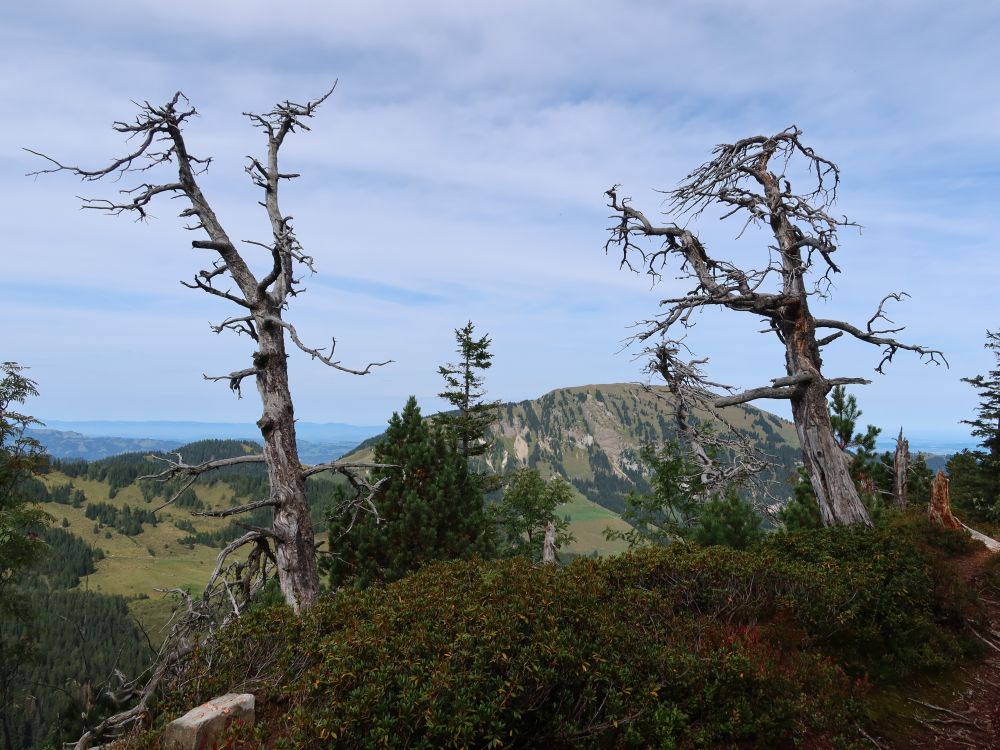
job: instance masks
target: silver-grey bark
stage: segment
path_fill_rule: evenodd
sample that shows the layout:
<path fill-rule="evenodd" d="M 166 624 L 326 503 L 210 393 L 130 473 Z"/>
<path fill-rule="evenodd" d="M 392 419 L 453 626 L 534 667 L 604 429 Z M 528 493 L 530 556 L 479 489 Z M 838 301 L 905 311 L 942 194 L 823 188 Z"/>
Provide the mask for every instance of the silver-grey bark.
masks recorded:
<path fill-rule="evenodd" d="M 177 173 L 164 182 L 149 181 L 121 191 L 119 199 L 84 199 L 83 207 L 144 218 L 151 201 L 161 195 L 185 199 L 180 216 L 191 221 L 186 228 L 204 236 L 191 242 L 193 248 L 209 252 L 215 259 L 184 285 L 227 300 L 241 309 L 239 314 L 211 327 L 216 332 L 227 330 L 249 337 L 256 345 L 249 366 L 221 376 L 205 376 L 211 380 L 225 380 L 239 396 L 244 379 L 254 377 L 262 405 L 262 414 L 258 422 L 263 441 L 263 457 L 271 484 L 267 504 L 275 508 L 271 529 L 253 531 L 246 544 L 272 544 L 279 585 L 287 602 L 298 612 L 311 606 L 319 592 L 314 535 L 305 494 L 305 478 L 298 458 L 293 407 L 288 378 L 286 341 L 333 369 L 363 376 L 382 363 L 372 363 L 362 369 L 348 368 L 335 358 L 335 340 L 328 350 L 307 346 L 283 316 L 291 298 L 301 291 L 296 272 L 313 270 L 313 259 L 305 253 L 294 232 L 292 220 L 279 206 L 280 184 L 297 176 L 279 168 L 279 153 L 288 135 L 298 130 L 308 130 L 307 122 L 332 92 L 332 88 L 321 97 L 303 104 L 285 101 L 264 114 L 244 113 L 266 137 L 266 153 L 262 158 L 249 157 L 245 171 L 263 194 L 260 204 L 265 210 L 270 224 L 270 237 L 265 241 L 244 241 L 244 250 L 239 250 L 203 193 L 197 179 L 212 160 L 193 156 L 183 134 L 185 123 L 197 114 L 180 91 L 161 107 L 144 102 L 134 122 L 116 122 L 113 128 L 138 144 L 132 151 L 103 167 L 91 170 L 65 164 L 33 151 L 53 165 L 34 174 L 67 171 L 88 182 L 132 173 L 145 175 L 167 170 Z M 264 252 L 266 272 L 259 278 L 250 268 L 248 251 Z M 182 472 L 180 460 L 163 478 Z"/>
<path fill-rule="evenodd" d="M 179 454 L 155 479 L 188 478 L 169 503 L 202 474 L 224 466 L 255 462 L 266 465 L 270 484 L 269 497 L 207 515 L 226 516 L 270 506 L 275 510 L 270 528 L 246 527 L 246 533 L 223 549 L 202 596 L 193 597 L 182 591 L 173 591 L 186 602 L 186 610 L 176 622 L 142 688 L 133 690 L 138 703 L 85 733 L 76 746 L 82 749 L 139 717 L 164 674 L 196 643 L 210 640 L 215 630 L 240 612 L 274 573 L 287 603 L 298 613 L 312 606 L 319 593 L 315 538 L 305 492 L 305 478 L 325 470 L 343 474 L 360 490 L 357 503 L 374 512 L 371 500 L 376 490 L 352 470 L 372 467 L 335 461 L 310 467 L 299 462 L 287 364 L 287 341 L 319 362 L 342 372 L 363 376 L 386 362 L 373 363 L 356 370 L 335 359 L 335 339 L 327 349 L 307 346 L 284 316 L 291 299 L 302 291 L 297 273 L 313 271 L 313 259 L 305 253 L 294 232 L 291 217 L 282 211 L 278 202 L 281 183 L 299 176 L 279 168 L 279 153 L 289 133 L 309 129 L 307 122 L 334 89 L 302 105 L 285 100 L 264 114 L 244 113 L 266 138 L 266 153 L 262 158 L 249 157 L 245 171 L 263 194 L 261 202 L 271 226 L 267 241 L 245 240 L 242 252 L 226 231 L 197 181 L 212 159 L 193 156 L 183 134 L 184 125 L 198 113 L 180 91 L 161 107 L 143 102 L 133 122 L 115 122 L 114 129 L 136 144 L 129 153 L 96 170 L 69 165 L 30 149 L 52 165 L 33 174 L 69 171 L 86 182 L 135 174 L 147 181 L 120 191 L 118 199 L 84 198 L 83 207 L 145 219 L 150 204 L 158 195 L 182 199 L 181 217 L 190 220 L 185 228 L 203 236 L 190 242 L 193 248 L 211 253 L 213 260 L 183 285 L 228 300 L 239 308 L 238 314 L 210 327 L 216 334 L 225 330 L 248 336 L 255 344 L 250 366 L 206 380 L 225 381 L 238 396 L 245 379 L 254 377 L 263 408 L 258 424 L 263 440 L 263 454 L 188 465 Z M 263 253 L 265 271 L 259 277 L 252 271 L 249 252 Z M 229 560 L 233 553 L 248 545 L 252 548 L 246 560 Z M 146 175 L 169 172 L 167 180 L 156 182 Z"/>
<path fill-rule="evenodd" d="M 831 275 L 840 271 L 834 260 L 838 228 L 853 225 L 847 219 L 830 214 L 839 181 L 839 168 L 831 161 L 820 156 L 800 140 L 801 131 L 793 126 L 772 136 L 755 136 L 715 147 L 713 158 L 689 174 L 677 188 L 666 192 L 666 214 L 675 218 L 697 219 L 710 205 L 721 209 L 723 219 L 738 215 L 744 222 L 742 233 L 751 225 L 767 229 L 773 242 L 762 248 L 762 265 L 747 268 L 713 255 L 686 223 L 654 224 L 614 187 L 607 192 L 615 223 L 605 249 L 617 248 L 621 253 L 621 266 L 632 269 L 636 259 L 656 279 L 667 262 L 675 259 L 682 275 L 695 285 L 686 295 L 661 300 L 664 312 L 648 322 L 636 338 L 641 342 L 658 335 L 669 347 L 682 345 L 678 330 L 692 327 L 694 313 L 716 307 L 757 316 L 785 348 L 785 373 L 765 386 L 714 398 L 715 406 L 735 405 L 762 398 L 789 399 L 807 471 L 815 491 L 824 524 L 871 523 L 832 434 L 825 396 L 833 385 L 870 382 L 862 378 L 827 378 L 822 371 L 821 349 L 846 333 L 858 340 L 882 347 L 879 373 L 899 349 L 912 351 L 931 362 L 947 364 L 940 351 L 899 341 L 892 336 L 902 328 L 892 326 L 884 311 L 889 299 L 902 300 L 902 292 L 885 296 L 863 329 L 839 320 L 814 319 L 809 307 L 809 297 L 828 294 Z M 808 193 L 794 193 L 788 173 L 790 164 L 806 174 L 811 183 Z M 663 244 L 650 250 L 642 240 L 653 238 Z"/>
<path fill-rule="evenodd" d="M 908 503 L 908 493 L 909 475 L 911 460 L 908 440 L 904 439 L 901 427 L 897 438 L 893 464 L 893 501 L 899 507 L 906 507 Z"/>

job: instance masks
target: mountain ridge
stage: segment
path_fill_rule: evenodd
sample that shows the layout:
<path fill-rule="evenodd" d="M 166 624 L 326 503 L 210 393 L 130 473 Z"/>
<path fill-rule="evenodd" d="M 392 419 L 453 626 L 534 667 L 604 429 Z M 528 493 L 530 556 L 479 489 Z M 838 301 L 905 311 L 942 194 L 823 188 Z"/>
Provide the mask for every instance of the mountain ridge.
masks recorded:
<path fill-rule="evenodd" d="M 619 514 L 629 493 L 648 491 L 648 468 L 644 466 L 639 455 L 644 444 L 662 445 L 677 435 L 670 408 L 667 388 L 630 383 L 578 385 L 554 389 L 536 399 L 499 404 L 498 420 L 489 433 L 494 443 L 482 458 L 481 468 L 503 475 L 523 466 L 535 467 L 546 477 L 557 473 L 569 481 L 580 497 Z M 739 405 L 721 411 L 733 425 L 748 434 L 774 461 L 767 477 L 777 500 L 789 498 L 792 489 L 787 480 L 794 474 L 799 458 L 798 440 L 791 422 L 753 406 Z M 357 460 L 368 458 L 379 436 L 373 436 L 346 455 L 344 459 Z"/>

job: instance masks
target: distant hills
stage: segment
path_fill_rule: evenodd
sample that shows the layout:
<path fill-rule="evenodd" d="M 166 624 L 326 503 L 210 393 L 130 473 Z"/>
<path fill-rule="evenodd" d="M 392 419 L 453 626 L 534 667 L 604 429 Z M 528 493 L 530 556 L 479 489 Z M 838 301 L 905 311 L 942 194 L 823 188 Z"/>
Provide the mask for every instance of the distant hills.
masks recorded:
<path fill-rule="evenodd" d="M 27 435 L 36 439 L 45 447 L 47 453 L 54 458 L 65 459 L 84 459 L 90 461 L 97 460 L 130 452 L 144 452 L 171 451 L 182 445 L 180 441 L 143 438 L 111 437 L 98 437 L 85 435 L 78 432 L 58 430 L 44 428 L 27 430 Z"/>
<path fill-rule="evenodd" d="M 79 458 L 91 461 L 131 452 L 171 451 L 185 444 L 208 439 L 252 440 L 260 445 L 260 432 L 254 424 L 167 421 L 79 421 L 47 420 L 44 428 L 30 429 L 27 434 L 38 439 L 52 457 L 63 459 Z M 317 463 L 332 460 L 351 450 L 366 438 L 381 432 L 385 428 L 337 423 L 321 423 L 298 422 L 296 426 L 301 460 L 306 463 Z"/>
<path fill-rule="evenodd" d="M 519 465 L 538 465 L 544 472 L 561 474 L 572 482 L 582 496 L 618 513 L 627 492 L 645 488 L 645 477 L 638 461 L 638 451 L 645 443 L 661 443 L 674 435 L 673 421 L 662 399 L 664 391 L 648 391 L 636 384 L 606 384 L 561 388 L 536 399 L 502 405 L 494 449 L 486 459 L 493 471 L 506 472 Z M 81 458 L 92 461 L 128 452 L 171 451 L 184 444 L 206 439 L 261 440 L 256 424 L 182 421 L 93 421 L 47 420 L 44 428 L 30 431 L 54 458 Z M 751 434 L 776 463 L 772 475 L 779 496 L 786 495 L 785 480 L 799 460 L 797 438 L 792 423 L 751 405 L 726 410 L 735 424 Z M 370 447 L 370 442 L 383 432 L 385 426 L 300 422 L 296 426 L 302 462 L 317 463 Z M 947 455 L 972 446 L 971 440 L 949 440 L 917 435 L 910 438 L 911 452 L 926 452 L 931 469 L 943 468 Z M 882 434 L 878 442 L 879 451 L 894 449 L 894 437 Z"/>
<path fill-rule="evenodd" d="M 187 443 L 207 439 L 260 439 L 260 432 L 255 424 L 184 421 L 79 421 L 50 419 L 45 421 L 45 427 L 52 430 L 76 432 L 89 437 L 143 438 Z M 317 423 L 298 421 L 296 427 L 298 437 L 303 440 L 320 443 L 359 442 L 384 430 L 386 425 L 366 426 L 338 423 Z"/>

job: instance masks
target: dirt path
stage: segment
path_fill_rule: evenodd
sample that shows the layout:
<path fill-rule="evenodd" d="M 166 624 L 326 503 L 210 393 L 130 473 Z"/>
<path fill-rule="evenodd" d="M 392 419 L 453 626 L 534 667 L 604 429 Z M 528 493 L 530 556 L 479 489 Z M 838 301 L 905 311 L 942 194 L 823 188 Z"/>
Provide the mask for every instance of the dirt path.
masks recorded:
<path fill-rule="evenodd" d="M 986 659 L 981 663 L 968 668 L 967 677 L 949 701 L 936 703 L 914 701 L 914 714 L 918 728 L 905 742 L 883 743 L 878 746 L 886 749 L 921 748 L 948 750 L 964 750 L 968 748 L 1000 749 L 1000 646 L 988 642 Z M 956 570 L 980 592 L 995 640 L 1000 643 L 1000 593 L 986 581 L 984 573 L 986 564 L 994 554 L 985 548 L 957 562 Z"/>

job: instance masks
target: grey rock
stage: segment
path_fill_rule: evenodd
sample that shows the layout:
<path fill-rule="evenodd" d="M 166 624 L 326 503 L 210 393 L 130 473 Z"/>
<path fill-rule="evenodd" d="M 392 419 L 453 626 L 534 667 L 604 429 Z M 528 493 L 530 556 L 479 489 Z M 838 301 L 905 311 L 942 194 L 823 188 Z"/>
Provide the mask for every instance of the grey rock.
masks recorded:
<path fill-rule="evenodd" d="M 229 693 L 209 701 L 191 710 L 186 714 L 170 723 L 165 730 L 163 744 L 164 750 L 212 750 L 225 728 L 238 721 L 252 726 L 255 719 L 255 697 L 251 694 Z"/>

